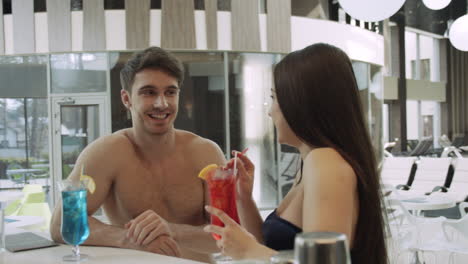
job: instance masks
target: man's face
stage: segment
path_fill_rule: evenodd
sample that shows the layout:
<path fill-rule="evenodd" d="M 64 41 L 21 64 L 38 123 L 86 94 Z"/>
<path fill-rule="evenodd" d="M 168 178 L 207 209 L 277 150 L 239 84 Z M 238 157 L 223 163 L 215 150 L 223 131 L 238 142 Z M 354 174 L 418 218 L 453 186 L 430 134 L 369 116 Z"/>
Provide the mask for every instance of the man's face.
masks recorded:
<path fill-rule="evenodd" d="M 131 110 L 133 125 L 137 130 L 143 130 L 151 134 L 163 134 L 173 127 L 178 111 L 179 93 L 179 89 L 177 80 L 163 71 L 156 69 L 144 69 L 136 74 L 131 91 L 131 96 L 125 91 L 122 92 L 122 99 L 127 108 Z"/>

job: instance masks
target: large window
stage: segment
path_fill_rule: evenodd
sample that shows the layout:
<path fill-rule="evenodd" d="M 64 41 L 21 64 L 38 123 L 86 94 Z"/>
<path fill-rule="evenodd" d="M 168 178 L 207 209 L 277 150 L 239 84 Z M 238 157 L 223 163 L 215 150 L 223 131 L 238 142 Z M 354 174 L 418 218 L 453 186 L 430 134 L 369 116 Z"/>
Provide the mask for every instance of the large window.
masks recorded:
<path fill-rule="evenodd" d="M 0 78 L 1 82 L 0 95 L 0 190 L 19 189 L 28 183 L 36 183 L 46 186 L 47 191 L 50 185 L 49 178 L 49 124 L 47 90 L 47 74 L 48 56 L 44 55 L 34 56 L 0 56 Z"/>
<path fill-rule="evenodd" d="M 28 183 L 38 183 L 44 186 L 48 185 L 49 171 L 49 156 L 47 100 L 44 98 L 0 98 L 0 189 L 13 189 L 20 188 Z"/>

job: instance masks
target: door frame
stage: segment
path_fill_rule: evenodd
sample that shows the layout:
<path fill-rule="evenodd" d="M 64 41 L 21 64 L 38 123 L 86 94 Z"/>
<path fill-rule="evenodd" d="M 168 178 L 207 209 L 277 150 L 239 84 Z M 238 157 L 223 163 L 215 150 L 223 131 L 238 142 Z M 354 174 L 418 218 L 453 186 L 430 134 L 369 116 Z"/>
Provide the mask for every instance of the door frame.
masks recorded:
<path fill-rule="evenodd" d="M 109 97 L 106 93 L 94 94 L 65 94 L 55 95 L 50 97 L 51 121 L 51 128 L 50 132 L 51 136 L 52 154 L 50 158 L 52 171 L 50 179 L 51 183 L 50 188 L 51 192 L 52 206 L 54 206 L 58 200 L 58 195 L 56 183 L 57 181 L 62 179 L 62 165 L 61 130 L 61 107 L 65 105 L 68 106 L 75 106 L 98 105 L 99 124 L 99 137 L 110 134 L 111 132 L 111 113 Z"/>

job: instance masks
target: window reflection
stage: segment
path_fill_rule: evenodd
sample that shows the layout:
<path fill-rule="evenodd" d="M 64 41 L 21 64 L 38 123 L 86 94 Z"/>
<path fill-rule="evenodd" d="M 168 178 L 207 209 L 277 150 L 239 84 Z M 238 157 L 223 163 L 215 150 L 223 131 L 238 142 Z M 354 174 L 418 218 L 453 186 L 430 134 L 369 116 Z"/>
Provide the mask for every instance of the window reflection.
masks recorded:
<path fill-rule="evenodd" d="M 101 92 L 106 92 L 106 73 L 108 66 L 107 57 L 107 53 L 77 53 L 75 54 L 54 54 L 50 56 L 51 64 L 51 89 L 52 93 L 78 93 Z"/>
<path fill-rule="evenodd" d="M 271 119 L 269 118 L 268 113 L 270 91 L 273 86 L 272 74 L 274 65 L 279 59 L 278 55 L 265 54 L 241 53 L 243 54 L 229 54 L 229 92 L 230 126 L 231 148 L 240 151 L 246 148 L 249 149 L 247 154 L 256 166 L 253 196 L 260 208 L 266 208 L 273 207 L 277 205 L 278 172 L 276 164 L 276 145 L 274 127 Z"/>

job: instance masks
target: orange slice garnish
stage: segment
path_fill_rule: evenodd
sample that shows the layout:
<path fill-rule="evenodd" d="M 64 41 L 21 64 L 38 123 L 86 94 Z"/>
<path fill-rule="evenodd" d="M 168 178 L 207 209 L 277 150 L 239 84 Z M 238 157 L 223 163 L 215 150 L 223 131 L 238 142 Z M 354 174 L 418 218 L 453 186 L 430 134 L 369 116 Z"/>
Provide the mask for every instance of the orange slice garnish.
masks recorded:
<path fill-rule="evenodd" d="M 198 177 L 204 180 L 207 180 L 207 177 L 211 170 L 212 171 L 214 169 L 218 168 L 218 165 L 214 164 L 210 164 L 205 167 L 199 172 Z"/>

